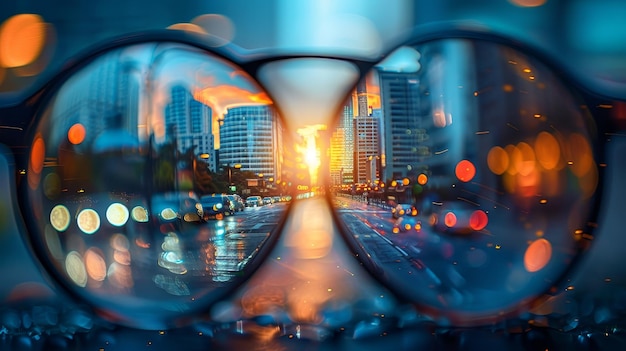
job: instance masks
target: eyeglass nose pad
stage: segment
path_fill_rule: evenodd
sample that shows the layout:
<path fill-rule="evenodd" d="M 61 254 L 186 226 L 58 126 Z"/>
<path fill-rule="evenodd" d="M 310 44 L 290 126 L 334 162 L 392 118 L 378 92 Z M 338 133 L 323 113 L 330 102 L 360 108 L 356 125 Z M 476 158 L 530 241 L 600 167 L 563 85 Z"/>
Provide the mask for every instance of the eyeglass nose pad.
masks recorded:
<path fill-rule="evenodd" d="M 281 112 L 281 116 L 292 132 L 303 127 L 318 125 L 331 125 L 339 107 L 343 102 L 351 87 L 355 85 L 360 75 L 358 68 L 350 62 L 341 60 L 320 58 L 297 58 L 272 62 L 265 65 L 260 69 L 257 78 L 272 97 Z"/>

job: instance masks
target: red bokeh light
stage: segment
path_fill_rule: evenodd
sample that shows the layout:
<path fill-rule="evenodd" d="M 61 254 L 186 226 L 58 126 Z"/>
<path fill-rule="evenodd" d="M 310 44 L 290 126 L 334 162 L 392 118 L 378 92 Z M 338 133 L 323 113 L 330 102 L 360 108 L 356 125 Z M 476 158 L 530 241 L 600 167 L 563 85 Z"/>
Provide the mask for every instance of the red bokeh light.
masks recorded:
<path fill-rule="evenodd" d="M 487 226 L 488 222 L 488 217 L 486 213 L 484 211 L 480 210 L 475 210 L 471 215 L 469 220 L 469 224 L 472 229 L 477 231 L 483 229 Z"/>
<path fill-rule="evenodd" d="M 464 182 L 468 182 L 472 180 L 476 173 L 476 169 L 472 162 L 471 162 L 467 160 L 461 160 L 457 165 L 455 170 L 455 174 L 460 181 Z"/>
<path fill-rule="evenodd" d="M 455 226 L 457 222 L 457 218 L 455 214 L 452 212 L 447 212 L 444 218 L 444 223 L 447 227 L 451 227 L 450 228 Z"/>

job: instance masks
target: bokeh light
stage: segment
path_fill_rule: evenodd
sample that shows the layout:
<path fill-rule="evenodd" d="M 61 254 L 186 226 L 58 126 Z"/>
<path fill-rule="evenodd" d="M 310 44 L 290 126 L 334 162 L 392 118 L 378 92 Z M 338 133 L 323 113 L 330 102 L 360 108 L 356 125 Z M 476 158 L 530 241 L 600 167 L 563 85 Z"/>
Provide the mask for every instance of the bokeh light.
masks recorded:
<path fill-rule="evenodd" d="M 103 281 L 106 276 L 106 263 L 104 258 L 101 252 L 98 248 L 90 248 L 85 252 L 84 259 L 87 275 L 92 279 L 96 281 Z"/>
<path fill-rule="evenodd" d="M 447 212 L 444 217 L 444 224 L 448 227 L 452 228 L 453 227 L 457 224 L 457 216 L 452 212 Z"/>
<path fill-rule="evenodd" d="M 561 152 L 559 144 L 556 138 L 550 133 L 543 131 L 536 136 L 534 147 L 536 156 L 539 163 L 545 170 L 550 170 L 554 169 L 558 166 L 561 156 Z"/>
<path fill-rule="evenodd" d="M 511 156 L 511 161 L 512 165 L 515 169 L 515 173 L 523 176 L 527 176 L 533 172 L 535 168 L 535 156 L 534 151 L 528 143 L 524 142 L 519 142 L 515 147 Z"/>
<path fill-rule="evenodd" d="M 70 251 L 65 259 L 65 266 L 66 272 L 68 276 L 76 285 L 80 287 L 84 287 L 87 285 L 88 277 L 87 273 L 82 257 L 79 252 L 74 251 Z"/>
<path fill-rule="evenodd" d="M 417 178 L 417 181 L 419 185 L 424 185 L 426 184 L 428 180 L 428 176 L 427 175 L 422 173 L 423 174 L 419 174 Z"/>
<path fill-rule="evenodd" d="M 24 66 L 36 60 L 42 50 L 45 43 L 45 26 L 41 17 L 35 14 L 17 14 L 5 21 L 0 28 L 0 65 L 9 68 Z"/>
<path fill-rule="evenodd" d="M 517 6 L 522 7 L 537 7 L 542 6 L 548 1 L 546 0 L 509 0 L 509 2 Z"/>
<path fill-rule="evenodd" d="M 578 133 L 572 133 L 568 139 L 568 152 L 566 156 L 573 172 L 576 176 L 581 177 L 585 176 L 595 166 L 593 158 L 593 153 L 587 138 Z"/>
<path fill-rule="evenodd" d="M 488 166 L 491 171 L 492 172 L 497 175 L 502 175 L 509 167 L 509 156 L 507 152 L 502 147 L 498 146 L 494 146 L 489 151 L 487 160 Z"/>
<path fill-rule="evenodd" d="M 191 22 L 204 30 L 208 34 L 216 39 L 216 45 L 223 45 L 232 41 L 235 35 L 235 27 L 231 20 L 227 17 L 219 14 L 206 14 L 195 17 Z"/>
<path fill-rule="evenodd" d="M 548 263 L 552 257 L 552 245 L 548 240 L 544 238 L 540 238 L 531 243 L 527 249 L 524 255 L 524 265 L 525 269 L 529 272 L 536 272 L 543 269 Z"/>
<path fill-rule="evenodd" d="M 467 160 L 461 160 L 456 166 L 455 170 L 455 174 L 458 179 L 463 182 L 468 182 L 472 180 L 476 174 L 476 169 L 473 163 Z"/>
<path fill-rule="evenodd" d="M 88 208 L 89 209 L 84 209 L 79 212 L 76 219 L 78 227 L 83 233 L 88 234 L 94 234 L 100 227 L 100 217 L 96 211 Z"/>
<path fill-rule="evenodd" d="M 78 123 L 71 126 L 68 132 L 68 139 L 71 144 L 77 145 L 83 142 L 85 138 L 86 133 L 85 128 L 82 124 Z"/>
<path fill-rule="evenodd" d="M 480 210 L 476 210 L 470 215 L 469 224 L 470 227 L 474 230 L 478 231 L 483 229 L 487 226 L 488 222 L 488 217 L 486 213 L 484 211 Z"/>
<path fill-rule="evenodd" d="M 71 217 L 69 211 L 65 205 L 59 204 L 52 209 L 50 213 L 50 222 L 54 229 L 60 232 L 65 231 L 69 226 L 71 221 Z"/>
<path fill-rule="evenodd" d="M 108 221 L 111 225 L 119 227 L 125 225 L 129 218 L 129 212 L 127 208 L 124 204 L 118 203 L 112 203 L 107 209 L 106 213 L 106 217 Z"/>
<path fill-rule="evenodd" d="M 44 162 L 45 154 L 45 143 L 42 137 L 39 135 L 35 137 L 35 138 L 32 144 L 31 149 L 30 162 L 29 164 L 32 171 L 38 174 L 42 172 Z"/>

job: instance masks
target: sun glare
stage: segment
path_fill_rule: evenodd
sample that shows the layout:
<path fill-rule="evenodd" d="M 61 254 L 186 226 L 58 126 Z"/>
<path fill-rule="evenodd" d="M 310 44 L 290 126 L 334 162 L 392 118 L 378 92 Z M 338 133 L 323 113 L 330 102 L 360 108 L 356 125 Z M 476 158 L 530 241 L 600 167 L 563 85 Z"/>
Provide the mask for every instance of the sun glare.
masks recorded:
<path fill-rule="evenodd" d="M 318 131 L 327 128 L 323 125 L 315 125 L 298 129 L 297 132 L 302 138 L 302 143 L 298 148 L 302 156 L 302 160 L 308 169 L 309 170 L 310 180 L 312 185 L 317 183 L 318 173 L 321 164 L 319 147 L 317 145 Z"/>
<path fill-rule="evenodd" d="M 315 137 L 308 137 L 305 152 L 305 161 L 309 168 L 315 170 L 319 167 L 320 164 L 319 153 L 316 146 Z"/>

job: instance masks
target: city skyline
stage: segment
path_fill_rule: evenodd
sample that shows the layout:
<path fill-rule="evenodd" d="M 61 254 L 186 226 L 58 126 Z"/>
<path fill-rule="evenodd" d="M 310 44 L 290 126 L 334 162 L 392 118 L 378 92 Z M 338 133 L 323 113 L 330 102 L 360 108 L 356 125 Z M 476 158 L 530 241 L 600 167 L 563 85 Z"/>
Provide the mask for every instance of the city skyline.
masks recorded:
<path fill-rule="evenodd" d="M 271 160 L 253 163 L 253 148 L 243 145 L 243 150 L 248 153 L 244 159 L 237 149 L 242 146 L 236 143 L 221 145 L 222 132 L 231 128 L 239 111 L 273 110 L 273 103 L 257 83 L 234 66 L 220 59 L 211 60 L 195 51 L 171 46 L 142 45 L 117 51 L 101 57 L 95 64 L 76 77 L 74 82 L 60 92 L 57 115 L 75 114 L 77 118 L 63 118 L 68 130 L 74 123 L 81 123 L 89 135 L 97 135 L 114 127 L 126 131 L 129 139 L 135 139 L 138 145 L 146 141 L 152 133 L 157 144 L 174 138 L 180 153 L 192 148 L 197 155 L 202 155 L 210 170 L 215 172 L 225 165 L 240 164 L 242 169 L 283 179 L 282 170 L 287 162 L 292 169 L 298 169 L 297 162 L 315 170 L 324 162 L 322 179 L 330 176 L 333 184 L 366 183 L 389 177 L 382 173 L 386 165 L 386 154 L 394 148 L 384 143 L 403 131 L 392 129 L 387 125 L 394 115 L 385 106 L 384 82 L 391 73 L 381 68 L 360 81 L 343 105 L 335 128 L 310 140 L 302 134 L 298 143 L 286 145 L 281 140 L 288 132 L 282 125 L 280 116 L 273 112 L 269 118 L 275 127 L 271 128 L 271 147 Z M 255 127 L 246 126 L 247 134 L 240 136 L 249 140 L 262 131 L 263 123 Z M 316 141 L 322 135 L 334 140 L 327 143 L 330 151 L 320 152 L 324 142 Z M 317 177 L 312 173 L 305 178 L 315 181 Z M 310 126 L 324 131 L 329 126 Z M 109 139 L 109 143 L 118 143 L 121 139 Z M 293 160 L 286 160 L 284 155 L 292 155 Z M 96 119 L 93 114 L 106 117 Z M 87 143 L 76 147 L 85 148 Z M 285 148 L 294 148 L 289 153 Z"/>

